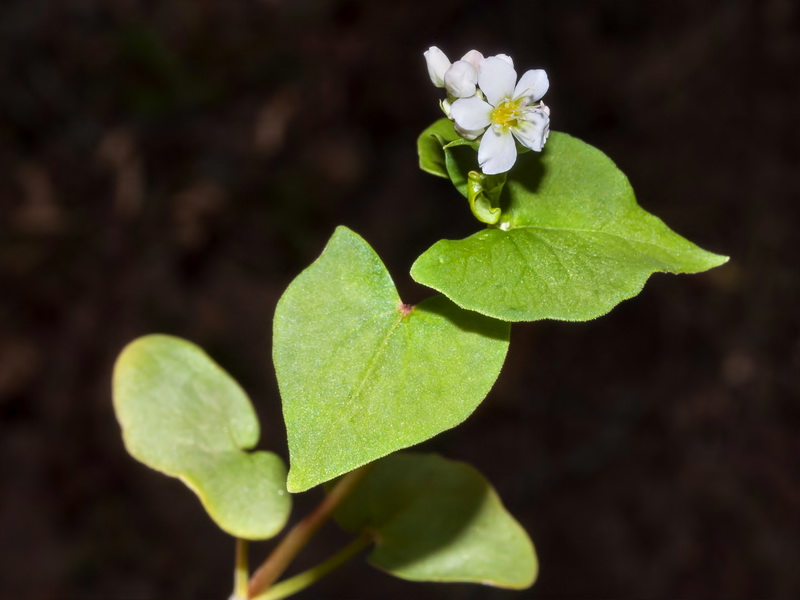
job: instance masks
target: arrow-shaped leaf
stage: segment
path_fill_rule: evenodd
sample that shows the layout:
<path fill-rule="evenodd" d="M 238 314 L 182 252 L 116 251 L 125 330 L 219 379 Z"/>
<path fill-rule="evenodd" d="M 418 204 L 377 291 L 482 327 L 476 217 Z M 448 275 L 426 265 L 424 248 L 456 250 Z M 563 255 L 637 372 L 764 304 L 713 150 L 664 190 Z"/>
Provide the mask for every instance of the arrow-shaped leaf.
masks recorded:
<path fill-rule="evenodd" d="M 496 228 L 489 228 L 460 241 L 440 240 L 415 261 L 410 274 L 416 281 L 440 291 L 462 307 L 507 321 L 531 321 L 541 319 L 580 321 L 595 318 L 611 310 L 616 304 L 639 293 L 648 277 L 654 272 L 695 273 L 723 264 L 727 258 L 703 250 L 669 229 L 662 221 L 638 207 L 629 182 L 608 157 L 596 149 L 566 134 L 553 132 L 543 152 L 522 154 L 509 176 L 501 200 L 502 216 Z"/>

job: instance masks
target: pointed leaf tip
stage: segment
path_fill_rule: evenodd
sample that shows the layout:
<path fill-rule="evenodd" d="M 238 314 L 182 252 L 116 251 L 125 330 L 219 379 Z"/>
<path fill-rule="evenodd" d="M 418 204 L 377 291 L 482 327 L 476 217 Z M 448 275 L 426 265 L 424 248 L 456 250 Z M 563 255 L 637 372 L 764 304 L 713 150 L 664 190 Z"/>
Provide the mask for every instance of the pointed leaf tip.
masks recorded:
<path fill-rule="evenodd" d="M 460 306 L 494 318 L 512 321 L 532 321 L 542 319 L 581 321 L 604 315 L 620 302 L 637 295 L 653 272 L 697 273 L 725 263 L 728 258 L 705 251 L 669 229 L 661 220 L 638 207 L 628 180 L 602 152 L 566 134 L 553 132 L 543 153 L 521 154 L 516 167 L 510 172 L 501 199 L 502 215 L 496 229 L 486 229 L 460 241 L 441 240 L 420 256 L 410 270 L 415 280 L 444 294 Z"/>

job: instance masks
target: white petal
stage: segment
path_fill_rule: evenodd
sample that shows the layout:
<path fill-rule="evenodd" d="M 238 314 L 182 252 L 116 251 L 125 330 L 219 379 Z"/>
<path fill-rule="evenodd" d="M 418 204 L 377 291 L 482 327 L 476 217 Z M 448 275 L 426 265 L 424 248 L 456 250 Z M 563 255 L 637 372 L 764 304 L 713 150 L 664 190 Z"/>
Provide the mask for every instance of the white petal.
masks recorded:
<path fill-rule="evenodd" d="M 549 107 L 544 104 L 543 102 L 539 102 L 538 107 L 545 112 L 545 113 L 549 118 L 551 112 Z"/>
<path fill-rule="evenodd" d="M 517 152 L 513 136 L 506 128 L 497 128 L 491 127 L 484 134 L 479 147 L 478 158 L 479 163 L 484 174 L 488 175 L 502 173 L 507 171 L 514 165 L 517 156 Z"/>
<path fill-rule="evenodd" d="M 513 60 L 509 55 L 503 54 L 499 54 L 494 56 L 497 58 L 503 60 L 513 67 L 514 65 Z"/>
<path fill-rule="evenodd" d="M 470 141 L 473 141 L 479 137 L 483 133 L 484 129 L 470 130 L 464 129 L 460 127 L 457 123 L 454 123 L 454 128 L 457 133 L 462 137 Z"/>
<path fill-rule="evenodd" d="M 524 96 L 528 98 L 528 102 L 532 103 L 537 101 L 543 97 L 549 88 L 549 81 L 546 72 L 542 69 L 526 71 L 522 76 L 514 89 L 513 98 L 516 99 Z"/>
<path fill-rule="evenodd" d="M 480 64 L 484 59 L 483 53 L 473 49 L 466 53 L 460 60 L 468 62 L 478 71 Z"/>
<path fill-rule="evenodd" d="M 474 96 L 470 98 L 458 99 L 451 105 L 450 114 L 453 119 L 460 128 L 467 130 L 479 130 L 485 128 L 490 124 L 492 107 L 484 101 Z"/>
<path fill-rule="evenodd" d="M 448 58 L 441 50 L 432 45 L 424 54 L 427 65 L 429 76 L 433 84 L 437 87 L 445 87 L 444 79 L 446 71 L 450 68 L 451 64 Z"/>
<path fill-rule="evenodd" d="M 511 65 L 503 59 L 496 57 L 491 57 L 484 60 L 481 64 L 478 82 L 481 89 L 485 95 L 487 100 L 492 106 L 496 106 L 503 101 L 512 97 L 516 80 L 516 73 Z"/>
<path fill-rule="evenodd" d="M 549 134 L 549 116 L 541 109 L 534 109 L 527 113 L 524 120 L 519 120 L 517 126 L 512 129 L 512 133 L 521 144 L 535 151 L 541 151 L 546 141 Z"/>
<path fill-rule="evenodd" d="M 478 75 L 477 71 L 470 63 L 463 60 L 458 60 L 447 71 L 444 78 L 446 88 L 448 93 L 457 98 L 467 98 L 475 95 Z"/>

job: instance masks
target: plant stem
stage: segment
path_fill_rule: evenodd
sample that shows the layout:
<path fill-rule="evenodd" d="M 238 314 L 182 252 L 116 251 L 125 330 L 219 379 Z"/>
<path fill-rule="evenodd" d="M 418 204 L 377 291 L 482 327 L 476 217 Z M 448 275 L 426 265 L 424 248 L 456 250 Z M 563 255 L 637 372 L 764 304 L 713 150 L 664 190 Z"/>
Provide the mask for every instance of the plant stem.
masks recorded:
<path fill-rule="evenodd" d="M 253 598 L 252 600 L 280 600 L 303 590 L 321 579 L 350 560 L 371 544 L 372 538 L 369 534 L 364 534 L 352 541 L 338 552 L 323 562 L 314 567 L 282 581 L 272 586 L 263 594 Z"/>
<path fill-rule="evenodd" d="M 252 599 L 267 590 L 280 576 L 322 525 L 354 489 L 366 473 L 370 465 L 365 465 L 343 476 L 330 491 L 323 501 L 285 536 L 254 574 L 249 583 L 249 594 Z"/>
<path fill-rule="evenodd" d="M 237 600 L 248 600 L 249 596 L 248 589 L 249 570 L 248 561 L 248 544 L 247 540 L 236 538 L 235 560 L 234 583 L 233 597 Z"/>

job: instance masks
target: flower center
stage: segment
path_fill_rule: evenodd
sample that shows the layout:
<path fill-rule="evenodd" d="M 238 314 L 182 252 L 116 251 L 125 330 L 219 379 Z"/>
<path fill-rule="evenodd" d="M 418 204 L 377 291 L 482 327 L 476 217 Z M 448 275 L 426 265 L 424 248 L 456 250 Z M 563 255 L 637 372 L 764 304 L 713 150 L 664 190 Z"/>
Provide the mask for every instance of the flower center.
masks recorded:
<path fill-rule="evenodd" d="M 495 125 L 505 128 L 515 127 L 518 121 L 523 115 L 520 107 L 522 99 L 517 100 L 509 100 L 502 102 L 495 107 L 490 116 L 491 122 Z"/>

